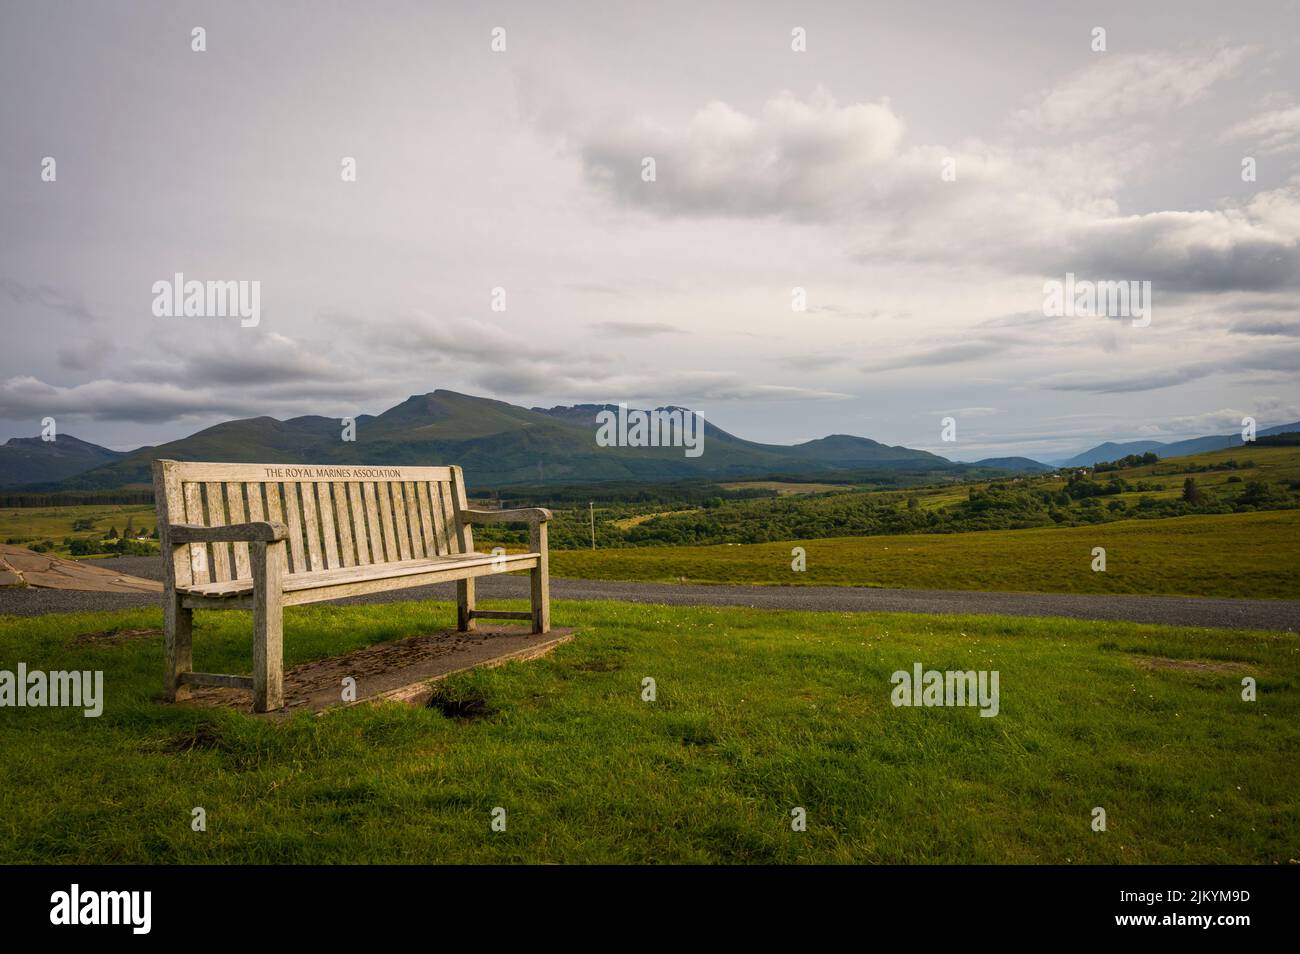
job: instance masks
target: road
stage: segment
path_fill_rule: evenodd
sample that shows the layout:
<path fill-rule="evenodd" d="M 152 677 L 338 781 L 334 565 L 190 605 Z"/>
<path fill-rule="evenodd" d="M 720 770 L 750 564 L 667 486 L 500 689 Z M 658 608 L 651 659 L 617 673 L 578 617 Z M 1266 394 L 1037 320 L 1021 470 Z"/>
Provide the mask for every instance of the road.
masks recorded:
<path fill-rule="evenodd" d="M 848 612 L 896 612 L 934 614 L 989 614 L 1139 622 L 1241 629 L 1296 631 L 1300 626 L 1300 601 L 1150 596 L 1120 596 L 840 587 L 798 587 L 726 585 L 683 585 L 553 578 L 552 600 L 604 600 L 675 605 L 752 607 L 766 609 Z M 158 597 L 151 594 L 110 594 L 28 588 L 0 590 L 0 614 L 31 616 L 48 613 L 108 610 L 158 605 Z M 339 603 L 373 603 L 454 599 L 454 584 L 440 584 L 346 599 Z M 479 598 L 528 598 L 527 576 L 480 577 Z M 107 559 L 101 564 L 117 571 L 152 579 L 161 578 L 161 566 L 156 557 Z"/>

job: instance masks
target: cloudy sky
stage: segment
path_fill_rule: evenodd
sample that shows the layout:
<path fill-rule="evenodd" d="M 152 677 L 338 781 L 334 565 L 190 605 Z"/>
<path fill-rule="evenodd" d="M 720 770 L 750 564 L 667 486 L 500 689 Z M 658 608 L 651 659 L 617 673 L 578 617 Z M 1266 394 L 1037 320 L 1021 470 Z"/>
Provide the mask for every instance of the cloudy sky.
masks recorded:
<path fill-rule="evenodd" d="M 691 3 L 4 3 L 0 21 L 0 438 L 35 435 L 47 415 L 65 432 L 117 448 L 163 442 L 232 416 L 376 413 L 411 395 L 443 387 L 531 406 L 587 402 L 688 405 L 739 436 L 782 443 L 847 432 L 969 459 L 1010 453 L 1049 457 L 1109 439 L 1174 438 L 1300 420 L 1300 4 L 1294 2 L 1044 3 Z M 1151 281 L 1154 311 L 1149 327 L 1101 317 L 1044 317 L 1044 283 L 1070 272 L 1082 279 Z M 152 284 L 179 271 L 189 279 L 260 281 L 262 320 L 154 317 Z M 939 443 L 942 417 L 957 418 L 957 444 Z M 207 51 L 191 50 L 193 27 L 205 28 Z M 343 157 L 356 158 L 356 182 L 342 179 Z M 56 181 L 42 181 L 43 158 L 56 159 Z M 792 310 L 793 288 L 806 289 L 807 310 Z M 505 52 L 492 51 L 493 28 L 505 29 Z M 505 288 L 505 311 L 492 310 L 492 289 Z M 791 50 L 794 29 L 806 32 L 806 52 Z M 1095 27 L 1105 28 L 1105 52 L 1093 51 Z M 655 181 L 643 181 L 644 158 L 655 159 Z"/>

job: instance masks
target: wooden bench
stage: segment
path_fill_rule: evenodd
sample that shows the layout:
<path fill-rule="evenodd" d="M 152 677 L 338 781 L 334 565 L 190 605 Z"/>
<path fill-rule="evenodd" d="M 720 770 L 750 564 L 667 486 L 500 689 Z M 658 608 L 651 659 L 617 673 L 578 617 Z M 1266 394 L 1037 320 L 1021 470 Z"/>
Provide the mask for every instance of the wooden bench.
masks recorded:
<path fill-rule="evenodd" d="M 469 632 L 480 618 L 530 620 L 535 634 L 550 631 L 547 526 L 551 513 L 541 508 L 495 511 L 468 508 L 461 467 L 406 467 L 204 463 L 158 460 L 152 465 L 159 533 L 165 568 L 166 697 L 174 702 L 194 685 L 251 688 L 258 713 L 283 707 L 282 616 L 283 607 L 455 580 L 457 584 L 457 629 Z M 253 677 L 192 671 L 192 614 L 195 609 L 252 609 L 254 622 Z M 475 577 L 525 569 L 531 573 L 531 612 L 482 611 L 475 608 Z M 520 523 L 530 528 L 528 553 L 480 553 L 474 549 L 473 524 Z"/>

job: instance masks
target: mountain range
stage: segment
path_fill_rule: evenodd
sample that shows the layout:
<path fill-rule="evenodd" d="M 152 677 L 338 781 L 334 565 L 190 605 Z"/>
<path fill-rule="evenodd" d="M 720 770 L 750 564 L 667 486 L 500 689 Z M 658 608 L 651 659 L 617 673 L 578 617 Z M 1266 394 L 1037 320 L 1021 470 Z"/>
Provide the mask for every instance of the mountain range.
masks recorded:
<path fill-rule="evenodd" d="M 703 455 L 689 458 L 681 447 L 603 447 L 596 444 L 597 415 L 618 406 L 591 404 L 532 409 L 446 390 L 411 397 L 382 413 L 355 418 L 355 441 L 343 441 L 340 420 L 312 415 L 285 420 L 263 417 L 223 422 L 176 441 L 123 453 L 106 450 L 62 434 L 55 442 L 17 438 L 0 447 L 0 487 L 41 485 L 40 489 L 92 490 L 148 485 L 153 459 L 320 463 L 461 464 L 471 487 L 488 488 L 528 483 L 571 483 L 612 480 L 733 479 L 781 474 L 807 475 L 868 471 L 952 471 L 977 475 L 1015 469 L 1048 469 L 1035 461 L 1004 459 L 995 465 L 955 463 L 930 453 L 849 435 L 834 435 L 790 446 L 747 441 L 705 422 Z M 74 466 L 62 447 L 78 448 L 82 466 Z M 102 455 L 97 459 L 83 449 L 92 449 Z M 50 465 L 41 469 L 42 455 Z"/>
<path fill-rule="evenodd" d="M 1090 467 L 1101 461 L 1112 461 L 1131 455 L 1153 452 L 1162 458 L 1185 456 L 1245 445 L 1239 433 L 1234 434 L 1205 436 L 1173 442 L 1163 442 L 1148 440 L 1118 443 L 1108 442 L 1097 445 L 1072 457 L 1054 462 L 1058 467 Z M 1300 422 L 1259 429 L 1256 436 L 1267 436 L 1300 430 Z"/>
<path fill-rule="evenodd" d="M 705 422 L 703 455 L 688 458 L 681 447 L 606 447 L 596 445 L 598 415 L 618 406 L 590 404 L 529 408 L 446 390 L 413 396 L 378 415 L 362 415 L 355 419 L 355 440 L 344 440 L 339 419 L 308 415 L 287 420 L 261 417 L 223 422 L 179 440 L 126 452 L 109 450 L 64 434 L 49 442 L 36 438 L 15 438 L 0 446 L 0 487 L 84 491 L 149 485 L 151 462 L 156 458 L 242 462 L 345 464 L 461 464 L 471 487 L 486 489 L 523 484 L 576 483 L 619 480 L 738 479 L 778 475 L 803 476 L 896 472 L 974 477 L 1050 470 L 1054 467 L 1023 457 L 990 458 L 972 463 L 953 462 L 935 454 L 840 433 L 790 446 L 748 441 Z M 1097 461 L 1153 450 L 1163 457 L 1232 445 L 1231 435 L 1165 444 L 1150 441 L 1100 445 L 1061 463 L 1065 466 L 1089 466 Z M 1298 423 L 1259 431 L 1262 435 L 1300 428 Z"/>

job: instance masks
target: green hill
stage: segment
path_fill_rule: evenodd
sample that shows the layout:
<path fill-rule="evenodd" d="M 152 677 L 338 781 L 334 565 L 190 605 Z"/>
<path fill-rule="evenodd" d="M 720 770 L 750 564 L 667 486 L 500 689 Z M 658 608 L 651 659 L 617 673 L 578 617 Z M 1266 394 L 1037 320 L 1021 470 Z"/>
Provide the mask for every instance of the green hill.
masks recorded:
<path fill-rule="evenodd" d="M 123 458 L 126 454 L 81 440 L 63 433 L 50 442 L 39 438 L 14 438 L 0 446 L 0 486 L 7 487 L 39 482 L 58 481 Z"/>

